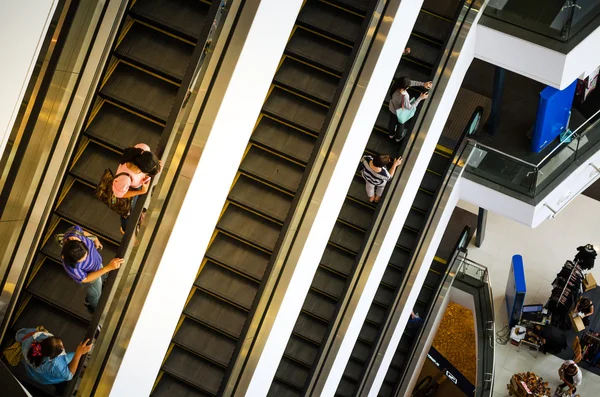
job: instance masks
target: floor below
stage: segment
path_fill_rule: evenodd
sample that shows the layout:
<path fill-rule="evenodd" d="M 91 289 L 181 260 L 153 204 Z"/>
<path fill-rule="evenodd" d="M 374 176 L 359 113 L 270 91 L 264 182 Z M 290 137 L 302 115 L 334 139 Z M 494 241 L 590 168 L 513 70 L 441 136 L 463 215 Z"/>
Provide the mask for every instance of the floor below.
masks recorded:
<path fill-rule="evenodd" d="M 554 219 L 545 221 L 537 228 L 533 229 L 496 214 L 489 212 L 485 240 L 481 248 L 475 247 L 472 240 L 469 251 L 470 258 L 488 267 L 493 290 L 496 325 L 497 332 L 507 325 L 507 315 L 504 309 L 504 294 L 508 277 L 508 269 L 512 255 L 519 254 L 523 256 L 527 288 L 525 304 L 545 303 L 551 291 L 551 283 L 565 261 L 574 257 L 577 247 L 589 243 L 600 245 L 600 202 L 581 195 Z M 522 348 L 518 352 L 516 346 L 496 344 L 494 397 L 508 396 L 506 385 L 513 373 L 532 371 L 546 380 L 553 389 L 560 383 L 557 372 L 563 360 L 550 354 L 544 355 Z M 600 385 L 600 376 L 583 370 L 583 383 L 577 392 L 583 397 L 595 396 Z M 468 203 L 460 202 L 461 207 L 475 213 L 478 209 Z M 596 279 L 600 279 L 600 261 L 592 271 Z"/>

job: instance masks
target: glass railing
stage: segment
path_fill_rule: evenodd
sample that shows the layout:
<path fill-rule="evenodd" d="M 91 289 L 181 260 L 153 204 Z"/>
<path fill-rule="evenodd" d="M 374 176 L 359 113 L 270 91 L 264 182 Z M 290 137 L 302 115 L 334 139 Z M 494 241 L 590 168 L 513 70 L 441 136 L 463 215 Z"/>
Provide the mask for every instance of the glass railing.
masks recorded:
<path fill-rule="evenodd" d="M 592 20 L 600 15 L 600 2 L 595 0 L 497 0 L 490 0 L 483 14 L 562 42 L 566 42 L 589 24 Z"/>
<path fill-rule="evenodd" d="M 525 195 L 531 198 L 535 197 L 553 182 L 569 175 L 564 172 L 578 160 L 583 157 L 600 142 L 600 110 L 575 130 L 568 132 L 544 158 L 536 164 L 531 163 L 470 139 L 469 144 L 473 146 L 473 153 L 466 167 L 467 172 L 508 189 Z"/>

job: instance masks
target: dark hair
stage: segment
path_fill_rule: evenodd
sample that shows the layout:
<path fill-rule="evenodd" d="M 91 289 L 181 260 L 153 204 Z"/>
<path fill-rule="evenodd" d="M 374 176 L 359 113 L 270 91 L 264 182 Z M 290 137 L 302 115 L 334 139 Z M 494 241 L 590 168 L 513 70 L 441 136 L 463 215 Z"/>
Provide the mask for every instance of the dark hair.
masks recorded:
<path fill-rule="evenodd" d="M 125 150 L 120 160 L 120 164 L 128 163 L 132 163 L 137 166 L 140 170 L 149 176 L 154 177 L 159 171 L 159 160 L 157 156 L 153 153 L 149 151 L 145 151 L 139 148 L 132 147 L 125 149 Z"/>
<path fill-rule="evenodd" d="M 402 89 L 405 90 L 410 87 L 411 83 L 411 79 L 410 78 L 406 76 L 402 76 L 395 81 L 392 86 L 391 94 L 392 94 L 398 90 Z"/>
<path fill-rule="evenodd" d="M 580 307 L 587 308 L 588 308 L 592 305 L 592 301 L 588 298 L 585 297 L 581 299 L 580 303 Z"/>
<path fill-rule="evenodd" d="M 83 242 L 79 240 L 66 240 L 62 248 L 61 254 L 63 258 L 64 263 L 69 266 L 75 268 L 77 263 L 83 258 L 88 251 L 87 248 Z"/>
<path fill-rule="evenodd" d="M 373 165 L 376 167 L 383 167 L 390 163 L 392 161 L 390 155 L 381 154 L 376 156 L 373 159 Z"/>
<path fill-rule="evenodd" d="M 27 353 L 27 359 L 34 367 L 38 367 L 42 362 L 45 357 L 52 359 L 56 357 L 62 353 L 63 349 L 60 343 L 60 338 L 52 336 L 45 339 L 39 342 L 33 342 Z M 37 349 L 38 354 L 35 353 Z"/>
<path fill-rule="evenodd" d="M 571 376 L 575 375 L 578 371 L 577 366 L 574 364 L 569 364 L 566 368 L 564 373 L 570 376 Z"/>

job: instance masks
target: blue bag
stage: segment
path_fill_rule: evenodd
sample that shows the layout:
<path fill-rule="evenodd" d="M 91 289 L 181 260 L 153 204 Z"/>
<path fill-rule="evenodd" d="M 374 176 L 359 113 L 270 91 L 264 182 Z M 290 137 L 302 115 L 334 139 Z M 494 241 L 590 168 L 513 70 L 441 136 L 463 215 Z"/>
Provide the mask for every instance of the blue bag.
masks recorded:
<path fill-rule="evenodd" d="M 407 122 L 409 120 L 415 115 L 417 107 L 413 106 L 411 110 L 405 109 L 403 106 L 404 102 L 402 102 L 402 107 L 397 109 L 396 112 L 397 117 L 399 123 L 403 124 Z M 410 103 L 413 104 L 415 100 L 415 98 L 414 98 L 410 100 Z"/>

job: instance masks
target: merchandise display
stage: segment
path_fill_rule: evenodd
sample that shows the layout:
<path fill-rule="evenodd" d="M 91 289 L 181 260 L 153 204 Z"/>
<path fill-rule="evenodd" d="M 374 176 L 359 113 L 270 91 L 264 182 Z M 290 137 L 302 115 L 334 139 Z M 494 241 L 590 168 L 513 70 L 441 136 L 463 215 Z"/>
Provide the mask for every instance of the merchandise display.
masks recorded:
<path fill-rule="evenodd" d="M 509 384 L 506 385 L 510 396 L 525 397 L 531 396 L 532 397 L 543 397 L 550 396 L 551 390 L 548 386 L 548 382 L 544 381 L 543 379 L 532 372 L 525 373 L 517 373 L 512 376 Z"/>
<path fill-rule="evenodd" d="M 571 327 L 572 319 L 569 315 L 574 308 L 583 290 L 582 284 L 584 276 L 581 268 L 578 263 L 567 261 L 552 283 L 553 287 L 550 298 L 546 306 L 548 310 L 552 315 L 552 324 L 557 326 L 562 329 L 568 329 Z"/>
<path fill-rule="evenodd" d="M 589 363 L 593 366 L 597 366 L 600 362 L 600 334 L 595 332 L 590 332 L 585 333 L 580 342 L 582 360 Z"/>
<path fill-rule="evenodd" d="M 594 266 L 595 259 L 597 255 L 597 252 L 592 244 L 586 244 L 585 246 L 581 246 L 577 248 L 578 253 L 576 254 L 575 259 L 583 270 L 591 270 Z"/>

